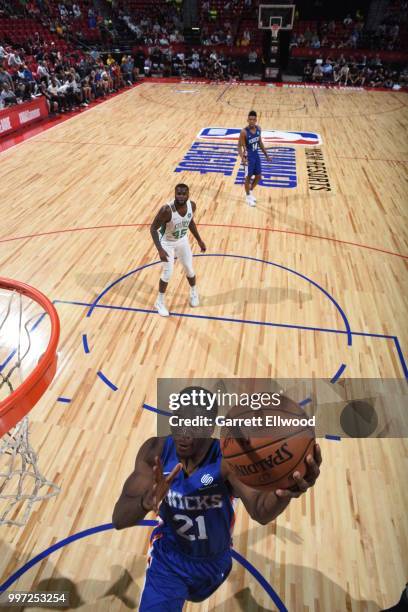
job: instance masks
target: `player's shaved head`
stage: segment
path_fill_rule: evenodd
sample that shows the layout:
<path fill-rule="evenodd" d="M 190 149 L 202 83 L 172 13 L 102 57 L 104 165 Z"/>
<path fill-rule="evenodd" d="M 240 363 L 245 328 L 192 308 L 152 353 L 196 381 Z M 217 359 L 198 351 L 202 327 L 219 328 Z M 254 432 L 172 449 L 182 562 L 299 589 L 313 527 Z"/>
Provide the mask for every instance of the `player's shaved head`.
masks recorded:
<path fill-rule="evenodd" d="M 189 191 L 189 187 L 185 184 L 181 183 L 179 184 L 177 184 L 175 188 L 175 191 L 181 190 L 184 191 Z"/>

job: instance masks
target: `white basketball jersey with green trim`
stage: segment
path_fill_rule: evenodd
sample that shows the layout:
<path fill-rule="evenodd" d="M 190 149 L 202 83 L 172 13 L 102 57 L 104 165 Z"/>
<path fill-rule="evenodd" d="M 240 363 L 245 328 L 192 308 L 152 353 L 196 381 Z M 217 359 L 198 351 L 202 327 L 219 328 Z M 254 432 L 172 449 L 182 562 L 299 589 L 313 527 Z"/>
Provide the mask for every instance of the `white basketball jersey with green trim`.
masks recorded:
<path fill-rule="evenodd" d="M 176 242 L 186 236 L 190 223 L 193 217 L 192 205 L 190 200 L 187 200 L 187 211 L 185 216 L 181 216 L 177 211 L 174 201 L 172 201 L 167 204 L 170 208 L 172 215 L 171 220 L 167 223 L 159 228 L 160 241 L 172 242 Z"/>

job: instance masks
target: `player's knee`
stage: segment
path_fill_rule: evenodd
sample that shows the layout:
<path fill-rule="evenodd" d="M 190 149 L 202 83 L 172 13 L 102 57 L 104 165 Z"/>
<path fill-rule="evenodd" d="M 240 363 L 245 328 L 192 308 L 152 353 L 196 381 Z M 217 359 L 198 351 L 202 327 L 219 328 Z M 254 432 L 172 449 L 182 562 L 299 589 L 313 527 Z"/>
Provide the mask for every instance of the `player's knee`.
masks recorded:
<path fill-rule="evenodd" d="M 193 268 L 191 267 L 186 267 L 185 270 L 187 278 L 189 278 L 190 279 L 195 277 L 195 272 Z"/>

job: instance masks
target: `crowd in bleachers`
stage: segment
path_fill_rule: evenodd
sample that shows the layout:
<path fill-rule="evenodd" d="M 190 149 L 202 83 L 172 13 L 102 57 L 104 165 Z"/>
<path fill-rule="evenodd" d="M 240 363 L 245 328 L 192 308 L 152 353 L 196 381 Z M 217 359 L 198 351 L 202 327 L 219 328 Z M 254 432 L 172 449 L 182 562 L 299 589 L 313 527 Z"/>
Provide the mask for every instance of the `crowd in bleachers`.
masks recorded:
<path fill-rule="evenodd" d="M 242 77 L 241 72 L 237 64 L 234 60 L 223 53 L 205 49 L 199 50 L 194 50 L 187 54 L 182 51 L 173 54 L 170 50 L 164 51 L 157 47 L 145 58 L 143 69 L 145 76 L 161 76 L 200 77 L 216 81 L 233 80 L 237 80 Z"/>
<path fill-rule="evenodd" d="M 408 69 L 398 70 L 392 67 L 383 64 L 379 54 L 369 60 L 364 55 L 359 58 L 342 54 L 338 59 L 334 60 L 328 56 L 325 60 L 317 59 L 314 65 L 310 62 L 305 63 L 303 74 L 303 81 L 308 82 L 358 86 L 381 87 L 391 89 L 407 85 L 407 81 Z"/>
<path fill-rule="evenodd" d="M 342 21 L 329 20 L 301 21 L 295 24 L 291 40 L 291 47 L 308 47 L 314 49 L 326 48 L 331 49 L 356 49 L 397 51 L 405 48 L 407 43 L 401 31 L 401 26 L 406 27 L 407 7 L 406 1 L 399 12 L 388 13 L 377 27 L 368 30 L 363 19 L 363 15 L 358 11 L 354 17 L 349 13 Z"/>
<path fill-rule="evenodd" d="M 200 49 L 185 46 L 180 2 L 153 4 L 148 10 L 139 3 L 133 6 L 116 3 L 112 8 L 112 17 L 102 15 L 89 0 L 7 0 L 3 0 L 3 13 L 0 9 L 0 107 L 25 101 L 42 94 L 47 98 L 50 111 L 61 113 L 86 105 L 91 101 L 107 95 L 135 82 L 141 76 L 164 76 L 199 77 L 217 81 L 242 78 L 242 66 L 233 59 L 232 48 L 244 51 L 248 67 L 259 63 L 259 31 L 247 15 L 254 9 L 256 0 L 202 0 L 200 7 L 201 22 Z M 291 39 L 291 48 L 305 48 L 321 55 L 304 65 L 304 81 L 390 88 L 407 84 L 407 71 L 384 65 L 379 54 L 369 59 L 357 50 L 362 48 L 394 51 L 403 48 L 407 0 L 393 0 L 389 13 L 375 30 L 367 31 L 362 14 L 348 15 L 341 21 L 323 20 L 311 22 L 297 21 Z M 118 24 L 132 33 L 133 54 L 112 55 L 102 54 L 95 50 L 90 53 L 78 49 L 78 42 L 85 40 L 96 48 L 99 42 L 116 39 Z"/>
<path fill-rule="evenodd" d="M 39 43 L 35 56 L 28 56 L 24 48 L 16 49 L 0 45 L 0 107 L 21 103 L 42 95 L 47 99 L 51 113 L 62 113 L 86 106 L 93 100 L 104 97 L 136 81 L 140 71 L 131 55 L 123 55 L 119 63 L 110 55 L 103 60 L 97 51 L 86 55 L 78 52 L 66 55 L 52 49 L 46 51 Z"/>
<path fill-rule="evenodd" d="M 357 86 L 381 87 L 389 89 L 396 89 L 407 84 L 407 69 L 402 69 L 400 65 L 384 62 L 381 58 L 381 52 L 388 52 L 405 51 L 407 42 L 404 35 L 407 27 L 407 0 L 395 0 L 390 5 L 380 24 L 372 29 L 368 29 L 360 10 L 353 16 L 348 13 L 342 21 L 326 20 L 296 22 L 292 35 L 290 46 L 296 50 L 296 57 L 302 56 L 299 49 L 304 48 L 307 55 L 313 54 L 314 59 L 303 65 L 303 80 L 310 82 Z"/>

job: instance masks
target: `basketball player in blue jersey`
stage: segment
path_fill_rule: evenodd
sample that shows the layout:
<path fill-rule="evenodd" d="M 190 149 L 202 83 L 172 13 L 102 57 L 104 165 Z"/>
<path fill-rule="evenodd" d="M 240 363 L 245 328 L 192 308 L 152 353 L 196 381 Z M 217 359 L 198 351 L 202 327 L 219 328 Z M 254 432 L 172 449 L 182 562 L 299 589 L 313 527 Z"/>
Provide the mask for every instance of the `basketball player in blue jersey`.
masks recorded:
<path fill-rule="evenodd" d="M 248 115 L 248 125 L 241 130 L 238 145 L 239 154 L 245 167 L 245 183 L 246 201 L 249 206 L 256 206 L 256 199 L 253 194 L 254 189 L 261 179 L 261 162 L 259 156 L 259 148 L 263 151 L 267 161 L 271 161 L 262 141 L 261 134 L 261 129 L 257 124 L 257 115 L 255 111 L 250 111 Z"/>
<path fill-rule="evenodd" d="M 232 568 L 231 538 L 234 521 L 234 498 L 240 498 L 251 517 L 261 524 L 267 524 L 283 512 L 292 498 L 297 498 L 313 486 L 319 474 L 321 455 L 319 446 L 315 444 L 314 455 L 307 455 L 307 471 L 303 479 L 297 471 L 293 475 L 295 485 L 289 490 L 259 491 L 242 484 L 230 470 L 222 458 L 219 440 L 203 436 L 209 433 L 196 427 L 192 429 L 179 428 L 170 436 L 163 438 L 151 438 L 144 443 L 137 454 L 134 471 L 127 479 L 113 512 L 113 522 L 116 530 L 132 526 L 153 509 L 158 515 L 159 523 L 152 533 L 145 583 L 138 610 L 142 612 L 181 612 L 185 601 L 200 602 L 208 598 L 226 579 Z"/>
<path fill-rule="evenodd" d="M 153 241 L 158 251 L 162 266 L 162 272 L 159 284 L 159 292 L 155 304 L 156 309 L 161 316 L 169 317 L 169 312 L 165 304 L 164 296 L 173 271 L 175 256 L 179 259 L 184 268 L 190 287 L 190 305 L 194 307 L 199 306 L 199 298 L 196 286 L 196 277 L 193 267 L 193 258 L 189 241 L 187 235 L 189 229 L 197 241 L 202 252 L 206 252 L 206 247 L 200 236 L 193 218 L 197 205 L 189 199 L 189 187 L 184 184 L 178 184 L 175 189 L 175 196 L 173 200 L 162 206 L 152 223 L 150 230 Z"/>

